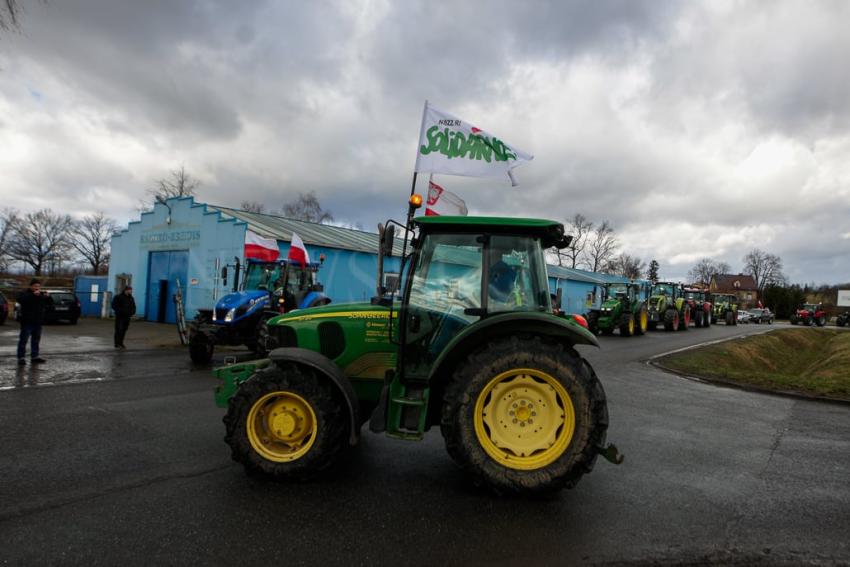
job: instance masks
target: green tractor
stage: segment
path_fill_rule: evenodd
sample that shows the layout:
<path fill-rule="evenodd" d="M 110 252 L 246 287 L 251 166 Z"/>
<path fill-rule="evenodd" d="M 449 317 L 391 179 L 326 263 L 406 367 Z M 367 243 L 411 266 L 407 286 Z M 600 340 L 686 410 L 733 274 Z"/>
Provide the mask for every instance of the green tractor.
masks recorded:
<path fill-rule="evenodd" d="M 685 298 L 682 284 L 667 282 L 658 282 L 651 287 L 648 303 L 648 313 L 649 317 L 648 328 L 653 331 L 660 323 L 666 331 L 687 331 L 689 327 L 691 314 L 689 305 Z"/>
<path fill-rule="evenodd" d="M 715 325 L 720 319 L 727 325 L 737 325 L 738 319 L 738 298 L 733 294 L 712 294 L 712 302 L 713 306 L 712 310 L 711 323 Z"/>
<path fill-rule="evenodd" d="M 596 334 L 601 333 L 610 335 L 619 327 L 620 336 L 627 337 L 646 334 L 648 326 L 648 312 L 646 302 L 640 298 L 641 285 L 636 283 L 608 283 L 603 286 L 603 295 L 604 299 L 599 309 L 591 310 L 586 317 L 590 330 Z"/>
<path fill-rule="evenodd" d="M 378 293 L 371 303 L 337 304 L 295 311 L 269 320 L 269 330 L 279 346 L 265 358 L 218 368 L 214 374 L 224 382 L 216 390 L 216 404 L 227 409 L 224 421 L 232 457 L 249 471 L 277 479 L 310 479 L 333 464 L 346 447 L 358 444 L 362 424 L 369 420 L 369 429 L 399 439 L 420 440 L 432 426 L 439 425 L 449 455 L 478 483 L 501 493 L 542 493 L 572 486 L 592 469 L 598 455 L 618 464 L 623 460 L 613 445 L 605 446 L 608 419 L 605 392 L 591 365 L 575 350 L 578 345 L 598 346 L 597 339 L 573 316 L 553 314 L 543 252 L 551 246 L 567 247 L 571 239 L 558 222 L 530 219 L 433 216 L 412 218 L 421 200 L 413 197 L 405 227 L 392 221 L 379 229 Z M 402 258 L 403 287 L 400 301 L 382 287 L 383 259 L 391 254 L 395 224 L 405 231 L 405 251 L 408 233 L 415 233 L 410 254 Z"/>

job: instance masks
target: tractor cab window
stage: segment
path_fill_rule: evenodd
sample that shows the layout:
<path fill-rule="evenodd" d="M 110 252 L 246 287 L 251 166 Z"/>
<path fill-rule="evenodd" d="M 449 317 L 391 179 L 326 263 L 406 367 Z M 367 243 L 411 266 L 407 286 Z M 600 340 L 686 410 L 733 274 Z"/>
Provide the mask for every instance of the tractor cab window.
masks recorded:
<path fill-rule="evenodd" d="M 489 261 L 487 314 L 509 311 L 551 311 L 551 296 L 548 289 L 548 282 L 540 247 L 537 241 L 528 237 L 502 236 L 492 236 L 488 250 Z"/>
<path fill-rule="evenodd" d="M 248 264 L 245 277 L 244 289 L 249 290 L 272 290 L 277 287 L 281 276 L 281 268 L 279 264 L 275 263 L 255 263 L 253 262 Z"/>
<path fill-rule="evenodd" d="M 613 285 L 608 287 L 608 299 L 622 299 L 624 298 L 631 299 L 631 295 L 629 287 L 625 285 Z"/>
<path fill-rule="evenodd" d="M 653 287 L 652 295 L 664 295 L 673 298 L 674 294 L 673 286 L 669 284 L 658 284 Z"/>

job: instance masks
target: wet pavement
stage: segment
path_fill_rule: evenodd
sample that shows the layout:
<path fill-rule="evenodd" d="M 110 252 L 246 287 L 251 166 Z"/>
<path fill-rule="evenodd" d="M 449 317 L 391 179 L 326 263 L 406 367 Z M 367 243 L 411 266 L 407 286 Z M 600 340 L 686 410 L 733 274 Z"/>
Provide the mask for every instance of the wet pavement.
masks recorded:
<path fill-rule="evenodd" d="M 603 337 L 601 350 L 582 348 L 599 374 L 609 398 L 610 436 L 627 458 L 618 468 L 603 461 L 573 489 L 548 500 L 499 498 L 471 487 L 447 456 L 438 430 L 414 444 L 364 432 L 362 445 L 351 451 L 329 477 L 306 483 L 273 483 L 249 477 L 229 459 L 220 410 L 213 405 L 211 369 L 193 366 L 181 348 L 151 350 L 139 344 L 124 352 L 52 354 L 44 368 L 14 369 L 14 357 L 0 357 L 0 374 L 14 386 L 0 393 L 0 564 L 167 564 L 470 565 L 649 563 L 660 564 L 850 564 L 850 406 L 745 392 L 683 379 L 645 364 L 647 357 L 706 340 L 765 331 L 762 327 L 714 328 L 674 334 L 654 333 L 638 338 Z"/>

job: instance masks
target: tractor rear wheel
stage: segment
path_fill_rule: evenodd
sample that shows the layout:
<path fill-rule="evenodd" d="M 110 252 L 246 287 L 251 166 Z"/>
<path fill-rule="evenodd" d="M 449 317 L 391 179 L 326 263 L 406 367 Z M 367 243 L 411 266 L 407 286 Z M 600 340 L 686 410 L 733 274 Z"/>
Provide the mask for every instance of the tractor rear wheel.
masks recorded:
<path fill-rule="evenodd" d="M 725 323 L 728 327 L 729 326 L 733 324 L 733 315 L 731 311 L 727 311 L 725 315 Z"/>
<path fill-rule="evenodd" d="M 634 316 L 630 313 L 624 313 L 621 318 L 621 321 L 619 326 L 620 336 L 625 337 L 630 337 L 635 334 L 635 330 L 636 324 Z"/>
<path fill-rule="evenodd" d="M 711 315 L 709 311 L 703 311 L 703 325 L 706 329 L 707 328 L 713 323 Z"/>
<path fill-rule="evenodd" d="M 826 319 L 824 315 L 821 315 L 821 316 L 817 318 L 815 322 L 818 327 L 824 327 L 826 323 Z"/>
<path fill-rule="evenodd" d="M 642 306 L 638 312 L 635 321 L 635 335 L 643 335 L 647 332 L 648 326 L 648 315 L 646 307 Z"/>
<path fill-rule="evenodd" d="M 664 318 L 664 325 L 665 331 L 678 331 L 680 323 L 679 314 L 674 308 L 672 308 L 665 311 Z"/>
<path fill-rule="evenodd" d="M 258 473 L 277 479 L 308 479 L 333 464 L 346 443 L 350 425 L 345 404 L 327 380 L 323 380 L 311 369 L 292 363 L 261 369 L 241 385 L 230 401 L 227 413 L 223 419 L 226 426 L 225 442 L 231 447 L 233 460 L 241 463 L 249 473 Z"/>
<path fill-rule="evenodd" d="M 807 326 L 812 326 L 813 322 L 813 318 L 811 316 L 807 316 L 804 321 L 804 324 Z"/>
<path fill-rule="evenodd" d="M 550 492 L 574 486 L 583 474 L 590 472 L 596 459 L 599 447 L 604 444 L 608 422 L 605 393 L 590 365 L 571 348 L 528 335 L 494 341 L 471 355 L 456 369 L 444 395 L 441 428 L 448 453 L 475 481 L 501 493 L 529 494 Z"/>

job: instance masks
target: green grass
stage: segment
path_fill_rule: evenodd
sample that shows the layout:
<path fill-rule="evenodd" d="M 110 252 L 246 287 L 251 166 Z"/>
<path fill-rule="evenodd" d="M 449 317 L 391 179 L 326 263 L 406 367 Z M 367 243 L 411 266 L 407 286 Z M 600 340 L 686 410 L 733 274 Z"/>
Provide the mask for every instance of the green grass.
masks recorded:
<path fill-rule="evenodd" d="M 662 358 L 660 364 L 675 371 L 711 379 L 720 379 L 771 390 L 786 391 L 850 400 L 850 333 L 836 330 L 806 328 L 781 330 L 761 335 L 732 340 L 675 354 Z"/>

